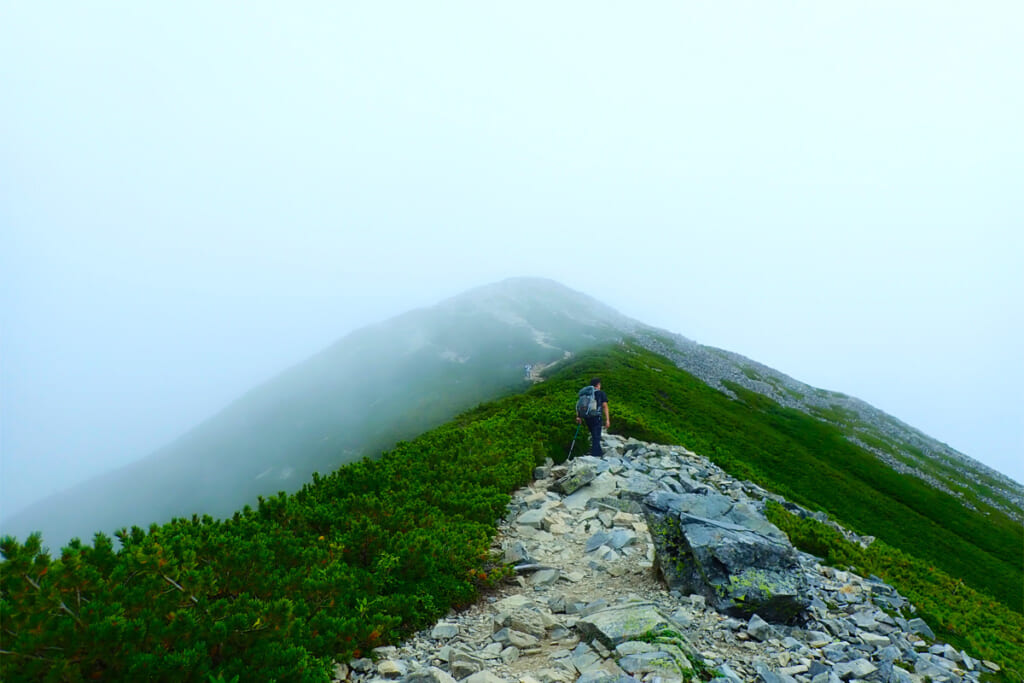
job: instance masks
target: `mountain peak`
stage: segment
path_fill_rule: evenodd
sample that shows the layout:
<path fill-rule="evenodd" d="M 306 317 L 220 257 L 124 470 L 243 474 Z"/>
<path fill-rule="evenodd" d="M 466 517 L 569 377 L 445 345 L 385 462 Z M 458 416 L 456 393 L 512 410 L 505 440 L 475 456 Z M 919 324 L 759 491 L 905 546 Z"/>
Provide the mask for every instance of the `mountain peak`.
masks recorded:
<path fill-rule="evenodd" d="M 616 329 L 621 333 L 630 333 L 643 327 L 642 323 L 626 316 L 589 295 L 551 279 L 536 277 L 513 277 L 468 290 L 441 303 L 438 307 L 472 307 L 478 310 L 490 310 L 502 320 L 502 314 L 515 314 L 528 319 L 539 317 L 542 321 L 550 321 L 554 316 L 585 325 L 594 325 Z"/>

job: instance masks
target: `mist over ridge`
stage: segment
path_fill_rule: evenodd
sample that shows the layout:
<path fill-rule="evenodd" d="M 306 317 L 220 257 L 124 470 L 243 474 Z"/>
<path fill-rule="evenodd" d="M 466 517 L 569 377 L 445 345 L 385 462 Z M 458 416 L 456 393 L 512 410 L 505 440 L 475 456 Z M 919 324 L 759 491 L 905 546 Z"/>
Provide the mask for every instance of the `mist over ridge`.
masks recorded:
<path fill-rule="evenodd" d="M 88 540 L 95 531 L 152 523 L 194 514 L 228 515 L 260 496 L 298 489 L 314 471 L 327 472 L 347 462 L 382 451 L 402 439 L 410 438 L 485 400 L 526 388 L 531 382 L 527 366 L 537 369 L 594 344 L 615 340 L 639 325 L 591 298 L 546 279 L 518 278 L 480 287 L 438 303 L 351 332 L 328 347 L 242 395 L 236 401 L 149 456 L 37 502 L 4 521 L 4 533 L 22 536 L 37 529 L 54 545 L 75 536 Z"/>
<path fill-rule="evenodd" d="M 590 347 L 631 337 L 721 391 L 733 396 L 729 384 L 738 384 L 790 407 L 851 428 L 851 438 L 870 440 L 866 446 L 889 464 L 948 492 L 965 476 L 978 485 L 992 486 L 1006 499 L 1024 506 L 1024 488 L 856 398 L 809 386 L 740 355 L 700 344 L 624 316 L 594 298 L 548 279 L 514 278 L 478 287 L 442 301 L 354 331 L 318 353 L 241 396 L 224 409 L 148 457 L 39 501 L 4 523 L 4 533 L 20 536 L 39 529 L 51 545 L 61 544 L 75 535 L 88 541 L 94 532 L 200 514 L 222 517 L 277 491 L 295 491 L 316 471 L 324 473 L 364 456 L 372 456 L 477 404 L 528 387 L 542 369 Z"/>

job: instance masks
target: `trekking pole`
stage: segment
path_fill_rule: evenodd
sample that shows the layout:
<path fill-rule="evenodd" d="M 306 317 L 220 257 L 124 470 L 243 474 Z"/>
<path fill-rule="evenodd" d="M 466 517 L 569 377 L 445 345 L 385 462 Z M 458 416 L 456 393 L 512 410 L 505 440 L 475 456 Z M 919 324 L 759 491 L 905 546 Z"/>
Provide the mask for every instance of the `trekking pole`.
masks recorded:
<path fill-rule="evenodd" d="M 567 458 L 567 459 L 571 458 L 572 453 L 574 446 L 581 424 L 578 424 L 576 431 L 573 438 Z"/>

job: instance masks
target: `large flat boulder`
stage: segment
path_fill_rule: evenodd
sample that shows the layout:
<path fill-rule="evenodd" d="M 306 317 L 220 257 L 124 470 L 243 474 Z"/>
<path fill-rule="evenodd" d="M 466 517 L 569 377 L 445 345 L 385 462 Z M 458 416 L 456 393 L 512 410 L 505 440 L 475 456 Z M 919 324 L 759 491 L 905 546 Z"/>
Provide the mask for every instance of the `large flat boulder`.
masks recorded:
<path fill-rule="evenodd" d="M 808 593 L 799 567 L 797 553 L 783 533 L 763 517 L 755 508 L 719 494 L 678 494 L 658 490 L 644 499 L 645 512 L 656 550 L 658 565 L 669 587 L 685 594 L 703 595 L 709 604 L 721 612 L 746 619 L 755 613 L 767 621 L 778 623 L 790 622 L 808 606 Z"/>
<path fill-rule="evenodd" d="M 576 627 L 588 641 L 597 640 L 610 650 L 625 642 L 649 638 L 664 631 L 674 628 L 673 623 L 668 619 L 651 603 L 644 602 L 612 607 L 591 614 L 582 618 L 576 623 Z"/>

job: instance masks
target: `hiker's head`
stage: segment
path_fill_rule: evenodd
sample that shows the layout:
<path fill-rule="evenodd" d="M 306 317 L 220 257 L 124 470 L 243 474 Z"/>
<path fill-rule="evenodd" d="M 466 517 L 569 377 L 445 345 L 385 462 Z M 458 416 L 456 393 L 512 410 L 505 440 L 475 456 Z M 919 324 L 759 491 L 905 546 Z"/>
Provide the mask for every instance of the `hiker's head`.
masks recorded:
<path fill-rule="evenodd" d="M 596 388 L 600 388 L 601 383 L 601 379 L 598 377 L 594 377 L 590 382 L 591 386 L 592 386 Z"/>

